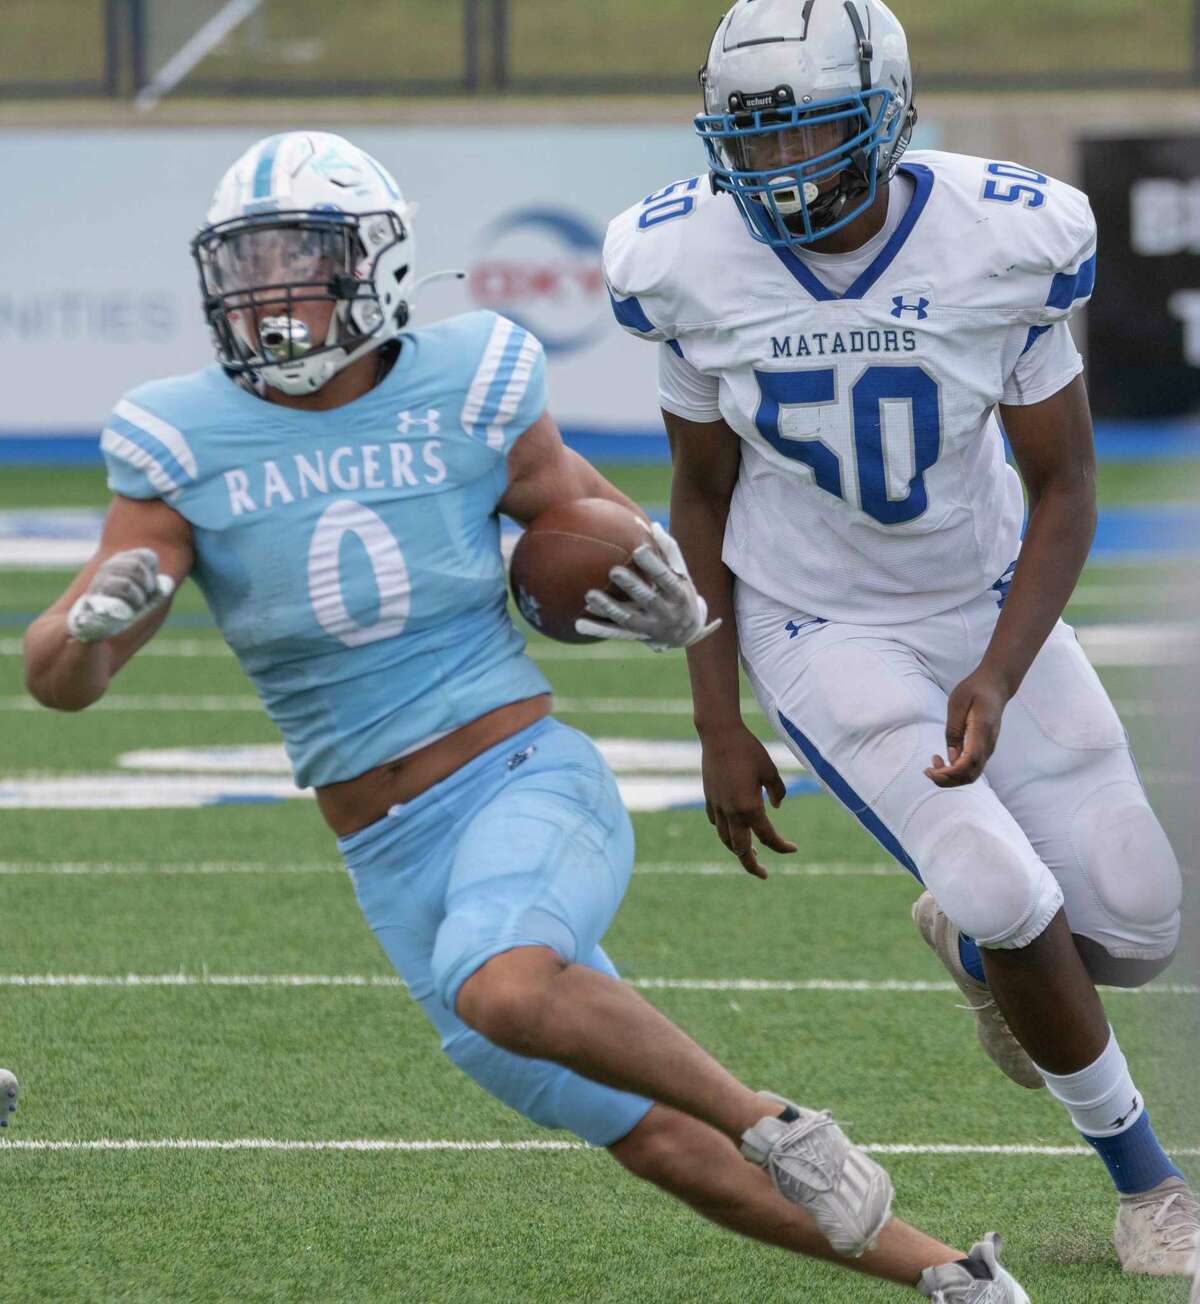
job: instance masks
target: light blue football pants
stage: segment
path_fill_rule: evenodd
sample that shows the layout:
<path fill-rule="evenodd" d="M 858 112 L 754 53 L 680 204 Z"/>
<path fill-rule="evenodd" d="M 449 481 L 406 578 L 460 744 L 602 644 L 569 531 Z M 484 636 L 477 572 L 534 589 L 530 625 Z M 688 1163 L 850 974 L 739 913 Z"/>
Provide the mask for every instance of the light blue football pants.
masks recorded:
<path fill-rule="evenodd" d="M 556 1064 L 516 1056 L 492 1044 L 460 1020 L 453 1009 L 460 985 L 490 958 L 519 946 L 547 946 L 569 963 L 581 963 L 615 977 L 616 972 L 600 944 L 627 888 L 635 856 L 632 828 L 612 774 L 590 738 L 548 717 L 511 737 L 374 824 L 338 842 L 364 914 L 402 980 L 439 1033 L 447 1056 L 487 1091 L 541 1126 L 567 1129 L 592 1144 L 605 1147 L 629 1133 L 650 1108 L 650 1101 L 594 1083 Z"/>

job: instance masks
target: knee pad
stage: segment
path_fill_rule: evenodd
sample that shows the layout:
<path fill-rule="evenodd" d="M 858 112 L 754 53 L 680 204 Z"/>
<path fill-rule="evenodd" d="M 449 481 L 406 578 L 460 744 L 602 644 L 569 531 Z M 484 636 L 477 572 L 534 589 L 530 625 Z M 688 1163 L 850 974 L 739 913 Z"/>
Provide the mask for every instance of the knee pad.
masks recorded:
<path fill-rule="evenodd" d="M 1043 932 L 1063 904 L 1061 888 L 1015 821 L 988 788 L 940 790 L 926 800 L 908 821 L 904 841 L 940 908 L 962 932 L 975 939 L 980 946 L 1015 950 L 1029 945 Z"/>
<path fill-rule="evenodd" d="M 1091 794 L 1072 815 L 1071 845 L 1091 892 L 1089 901 L 1068 901 L 1068 917 L 1072 930 L 1099 942 L 1111 955 L 1122 958 L 1159 959 L 1170 955 L 1179 943 L 1182 879 L 1176 856 L 1139 783 L 1127 781 L 1108 785 Z"/>

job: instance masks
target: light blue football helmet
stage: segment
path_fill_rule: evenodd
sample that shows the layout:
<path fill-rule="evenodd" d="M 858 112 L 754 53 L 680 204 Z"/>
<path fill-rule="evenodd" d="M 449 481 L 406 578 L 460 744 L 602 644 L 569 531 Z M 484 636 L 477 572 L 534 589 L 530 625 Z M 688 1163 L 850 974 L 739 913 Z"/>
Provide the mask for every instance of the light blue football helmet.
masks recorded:
<path fill-rule="evenodd" d="M 731 193 L 753 238 L 777 248 L 814 242 L 847 225 L 873 204 L 880 183 L 890 179 L 910 139 L 916 118 L 907 41 L 901 25 L 882 0 L 738 0 L 721 21 L 700 77 L 706 109 L 694 122 L 707 151 L 713 188 Z"/>

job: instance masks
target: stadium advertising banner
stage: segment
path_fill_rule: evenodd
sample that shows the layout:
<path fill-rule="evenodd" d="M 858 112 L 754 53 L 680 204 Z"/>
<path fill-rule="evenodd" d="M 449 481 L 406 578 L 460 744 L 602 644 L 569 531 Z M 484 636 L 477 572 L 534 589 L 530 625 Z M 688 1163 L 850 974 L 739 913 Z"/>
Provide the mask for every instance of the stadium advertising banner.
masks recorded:
<path fill-rule="evenodd" d="M 34 437 L 43 451 L 94 439 L 121 393 L 145 379 L 194 370 L 213 358 L 189 246 L 220 175 L 263 131 L 250 129 L 0 133 L 0 157 L 7 175 L 22 178 L 5 198 L 0 286 L 0 342 L 10 382 L 0 423 L 0 457 Z M 419 208 L 415 224 L 418 273 L 461 267 L 468 279 L 434 283 L 415 305 L 416 324 L 484 305 L 504 313 L 540 335 L 550 356 L 552 406 L 561 424 L 578 432 L 662 434 L 656 405 L 656 351 L 628 338 L 613 320 L 601 273 L 600 250 L 606 224 L 619 210 L 703 166 L 702 150 L 685 120 L 676 127 L 510 127 L 346 129 L 345 133 L 386 165 Z"/>
<path fill-rule="evenodd" d="M 264 132 L 262 128 L 0 132 L 0 164 L 21 183 L 10 188 L 0 219 L 0 344 L 10 382 L 0 420 L 0 461 L 96 458 L 96 438 L 113 405 L 127 389 L 145 380 L 195 370 L 213 358 L 189 247 L 220 176 Z M 414 325 L 478 307 L 492 307 L 539 335 L 549 354 L 552 410 L 579 446 L 594 456 L 613 450 L 604 437 L 621 437 L 621 457 L 666 455 L 657 406 L 656 351 L 627 336 L 614 322 L 601 272 L 601 246 L 607 223 L 616 212 L 703 168 L 703 152 L 686 120 L 667 126 L 472 126 L 341 129 L 393 172 L 409 200 L 420 205 L 415 224 L 418 276 L 443 268 L 463 268 L 466 281 L 439 281 L 423 291 L 415 307 Z M 937 132 L 923 127 L 920 144 L 932 144 Z"/>
<path fill-rule="evenodd" d="M 1200 134 L 1084 142 L 1084 186 L 1091 198 L 1101 236 L 1097 292 L 1088 311 L 1089 386 L 1096 416 L 1114 420 L 1161 420 L 1200 416 Z"/>

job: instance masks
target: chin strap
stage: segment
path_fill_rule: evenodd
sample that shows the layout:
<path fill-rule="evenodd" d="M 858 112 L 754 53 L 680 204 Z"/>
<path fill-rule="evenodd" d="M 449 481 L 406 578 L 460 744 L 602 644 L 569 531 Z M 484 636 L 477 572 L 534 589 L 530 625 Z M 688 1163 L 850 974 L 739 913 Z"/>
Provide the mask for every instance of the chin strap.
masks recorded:
<path fill-rule="evenodd" d="M 397 328 L 402 329 L 407 326 L 411 316 L 412 307 L 418 296 L 425 287 L 436 281 L 448 279 L 463 280 L 467 275 L 466 271 L 459 269 L 447 269 L 427 274 L 420 278 L 414 283 L 410 293 L 397 310 L 396 317 Z"/>
<path fill-rule="evenodd" d="M 467 272 L 461 269 L 448 269 L 430 273 L 419 278 L 414 284 L 408 299 L 410 305 L 416 300 L 418 293 L 428 285 L 439 280 L 452 279 L 462 280 L 466 278 Z"/>

